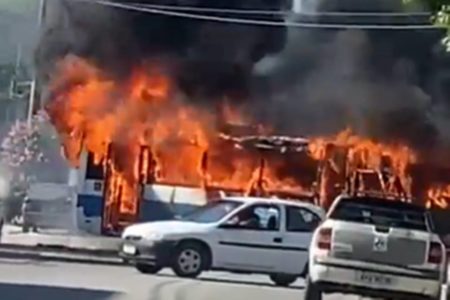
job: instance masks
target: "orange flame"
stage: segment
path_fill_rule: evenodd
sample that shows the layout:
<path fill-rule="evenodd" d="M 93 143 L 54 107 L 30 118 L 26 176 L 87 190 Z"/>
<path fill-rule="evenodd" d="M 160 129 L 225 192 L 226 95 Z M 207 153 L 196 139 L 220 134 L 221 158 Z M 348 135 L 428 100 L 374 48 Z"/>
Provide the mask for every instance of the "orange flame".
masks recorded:
<path fill-rule="evenodd" d="M 86 61 L 73 57 L 68 57 L 61 64 L 51 87 L 54 96 L 47 108 L 51 119 L 61 136 L 66 157 L 76 167 L 82 148 L 94 155 L 96 164 L 102 162 L 108 174 L 107 185 L 107 202 L 114 206 L 119 202 L 122 211 L 132 211 L 136 209 L 134 203 L 140 192 L 137 183 L 155 180 L 161 182 L 186 185 L 219 187 L 244 191 L 259 167 L 259 159 L 253 154 L 237 153 L 235 149 L 226 150 L 219 140 L 216 127 L 219 118 L 230 123 L 241 125 L 250 123 L 250 120 L 227 102 L 223 105 L 221 114 L 217 116 L 210 111 L 186 104 L 181 96 L 177 94 L 168 77 L 154 71 L 137 70 L 126 82 L 111 79 Z M 269 163 L 264 172 L 267 188 L 295 190 L 302 190 L 291 177 L 280 178 Z M 123 198 L 125 202 L 120 202 L 118 198 Z M 147 147 L 143 153 L 142 146 Z"/>
<path fill-rule="evenodd" d="M 428 208 L 437 207 L 442 209 L 446 209 L 450 206 L 449 205 L 448 201 L 450 200 L 450 185 L 445 185 L 447 186 L 434 186 L 428 189 L 427 193 L 427 197 L 426 206 Z"/>
<path fill-rule="evenodd" d="M 106 201 L 110 206 L 119 205 L 121 211 L 133 213 L 137 210 L 136 203 L 142 191 L 140 184 L 158 182 L 203 187 L 217 187 L 245 192 L 250 192 L 259 186 L 268 191 L 280 191 L 298 194 L 313 190 L 313 180 L 304 185 L 294 176 L 279 171 L 289 166 L 297 175 L 303 172 L 300 166 L 276 158 L 264 156 L 257 152 L 239 151 L 223 144 L 218 137 L 218 124 L 224 122 L 236 125 L 253 125 L 252 119 L 242 113 L 242 109 L 224 101 L 219 113 L 187 104 L 167 76 L 155 69 L 137 69 L 128 80 L 112 79 L 88 62 L 75 57 L 67 57 L 60 65 L 50 88 L 52 97 L 47 109 L 53 123 L 60 134 L 66 157 L 76 167 L 83 149 L 93 154 L 97 164 L 102 162 L 108 175 Z M 416 153 L 407 146 L 400 144 L 386 144 L 356 135 L 349 129 L 329 137 L 315 137 L 310 140 L 309 149 L 310 158 L 317 163 L 325 160 L 339 170 L 338 164 L 327 153 L 329 144 L 345 150 L 345 168 L 348 177 L 359 170 L 373 170 L 381 177 L 387 165 L 393 180 L 382 184 L 386 192 L 392 191 L 396 179 L 410 197 L 412 180 L 407 168 L 418 161 Z M 428 190 L 429 202 L 441 207 L 448 206 L 442 199 L 450 194 L 450 188 L 433 189 Z M 259 126 L 259 133 L 269 134 L 271 128 Z M 298 157 L 293 157 L 296 164 Z"/>
<path fill-rule="evenodd" d="M 327 158 L 326 154 L 328 145 L 333 145 L 339 148 L 346 150 L 346 168 L 347 176 L 353 176 L 354 172 L 368 171 L 372 171 L 378 174 L 383 192 L 387 193 L 394 192 L 395 179 L 398 179 L 402 188 L 408 197 L 411 197 L 411 187 L 412 181 L 411 177 L 408 173 L 408 167 L 412 164 L 417 162 L 417 155 L 413 150 L 404 145 L 395 145 L 380 143 L 370 139 L 361 137 L 353 134 L 351 130 L 347 129 L 332 137 L 312 139 L 309 149 L 311 156 L 318 160 L 323 160 Z M 385 182 L 383 178 L 383 172 L 387 169 L 391 172 L 389 181 Z"/>

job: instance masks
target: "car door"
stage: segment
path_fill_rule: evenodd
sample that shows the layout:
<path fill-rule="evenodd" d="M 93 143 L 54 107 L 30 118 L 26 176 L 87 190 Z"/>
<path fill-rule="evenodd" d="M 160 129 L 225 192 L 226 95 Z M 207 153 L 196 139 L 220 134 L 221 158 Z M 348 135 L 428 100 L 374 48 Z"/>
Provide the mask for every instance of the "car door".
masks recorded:
<path fill-rule="evenodd" d="M 284 210 L 285 214 L 285 219 L 283 231 L 282 244 L 284 248 L 283 252 L 283 256 L 280 263 L 284 273 L 291 274 L 302 274 L 308 261 L 308 252 L 313 233 L 315 229 L 321 222 L 321 218 L 315 213 L 307 208 L 296 206 L 285 206 Z"/>
<path fill-rule="evenodd" d="M 238 270 L 258 272 L 272 272 L 278 268 L 280 254 L 278 247 L 281 240 L 280 229 L 281 224 L 280 219 L 281 213 L 281 209 L 278 205 L 264 204 L 255 204 L 245 208 L 233 215 L 221 226 L 217 229 L 219 239 L 216 253 L 214 253 L 214 265 L 233 270 Z M 256 215 L 258 219 L 256 226 L 247 225 L 242 222 L 246 215 Z"/>

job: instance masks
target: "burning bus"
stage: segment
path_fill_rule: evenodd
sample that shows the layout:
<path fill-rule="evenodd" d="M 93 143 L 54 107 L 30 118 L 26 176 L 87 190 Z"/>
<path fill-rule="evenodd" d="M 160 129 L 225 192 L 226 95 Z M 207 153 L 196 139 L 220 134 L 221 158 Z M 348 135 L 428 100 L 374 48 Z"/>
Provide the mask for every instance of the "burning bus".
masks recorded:
<path fill-rule="evenodd" d="M 402 143 L 385 143 L 356 135 L 349 129 L 332 136 L 300 138 L 275 135 L 271 127 L 253 120 L 235 103 L 231 104 L 225 100 L 212 107 L 198 106 L 188 101 L 173 88 L 170 79 L 161 73 L 137 70 L 130 78 L 118 81 L 107 76 L 85 60 L 69 56 L 61 65 L 51 85 L 46 110 L 60 135 L 65 157 L 78 172 L 78 199 L 81 210 L 95 224 L 93 232 L 118 233 L 124 226 L 138 221 L 169 217 L 187 210 L 191 205 L 200 205 L 217 196 L 219 192 L 283 197 L 314 201 L 326 209 L 339 193 L 377 193 L 389 198 L 405 201 L 416 201 L 425 205 L 446 208 L 448 191 L 446 184 L 450 183 L 450 175 L 445 167 L 437 168 L 418 155 L 415 150 Z"/>
<path fill-rule="evenodd" d="M 317 161 L 307 154 L 308 141 L 304 139 L 275 136 L 270 133 L 270 128 L 257 126 L 236 108 L 224 101 L 220 107 L 206 108 L 189 104 L 171 85 L 169 78 L 157 72 L 137 72 L 127 80 L 118 82 L 108 77 L 87 62 L 70 56 L 61 66 L 60 75 L 56 77 L 51 87 L 46 111 L 60 135 L 65 157 L 78 172 L 79 201 L 85 215 L 92 217 L 97 228 L 104 233 L 115 233 L 128 224 L 142 220 L 148 220 L 163 215 L 170 215 L 179 202 L 185 202 L 185 208 L 193 203 L 202 204 L 219 191 L 239 194 L 311 198 L 311 188 L 316 178 Z M 165 214 L 157 212 L 157 201 L 149 202 L 145 200 L 159 200 L 173 205 L 168 207 L 158 202 Z"/>
<path fill-rule="evenodd" d="M 43 25 L 45 29 L 36 53 L 37 75 L 44 88 L 46 110 L 59 134 L 65 156 L 78 176 L 78 200 L 80 209 L 98 232 L 116 232 L 127 223 L 172 215 L 185 210 L 193 203 L 201 204 L 217 195 L 218 191 L 254 195 L 259 194 L 308 199 L 327 208 L 337 194 L 370 192 L 405 201 L 417 201 L 430 207 L 448 208 L 450 177 L 444 164 L 431 164 L 410 145 L 427 144 L 431 136 L 442 131 L 436 124 L 429 125 L 429 119 L 438 119 L 443 108 L 447 107 L 445 92 L 431 104 L 420 83 L 435 87 L 428 79 L 445 77 L 430 66 L 440 34 L 432 31 L 360 31 L 311 29 L 311 34 L 290 35 L 286 27 L 246 26 L 150 16 L 144 13 L 69 1 L 54 1 L 47 6 Z M 286 53 L 299 53 L 298 61 L 289 60 L 273 68 L 271 75 L 255 65 L 270 55 L 278 55 L 284 49 L 280 63 Z M 258 10 L 282 10 L 285 1 L 257 1 Z M 210 4 L 219 7 L 247 8 L 245 1 L 224 1 Z M 282 22 L 284 14 L 273 14 L 263 19 Z M 355 133 L 349 130 L 338 133 L 345 126 L 362 130 Z M 308 139 L 279 137 L 286 134 L 303 136 Z M 424 74 L 418 81 L 414 74 L 417 60 L 417 71 Z M 240 125 L 229 131 L 224 124 Z M 449 86 L 439 79 L 436 85 Z M 195 6 L 203 1 L 190 1 Z"/>
<path fill-rule="evenodd" d="M 167 177 L 147 147 L 141 146 L 134 167 L 136 176 L 132 185 L 113 172 L 108 162 L 113 158 L 113 146 L 109 147 L 109 152 L 102 163 L 96 162 L 93 153 L 83 153 L 80 166 L 77 170 L 79 186 L 78 195 L 78 204 L 82 212 L 83 219 L 91 224 L 91 231 L 112 234 L 120 232 L 123 227 L 139 221 L 148 221 L 174 218 L 175 214 L 182 214 L 197 206 L 202 205 L 223 195 L 239 195 L 269 197 L 278 197 L 313 202 L 317 202 L 317 196 L 313 188 L 316 177 L 317 162 L 310 156 L 308 139 L 279 136 L 231 136 L 222 132 L 218 137 L 221 151 L 226 154 L 227 160 L 236 162 L 238 168 L 225 164 L 223 160 L 206 151 L 196 157 L 198 166 L 195 170 L 200 176 L 191 180 Z M 280 164 L 287 168 L 282 169 Z"/>
<path fill-rule="evenodd" d="M 229 129 L 218 134 L 218 141 L 222 154 L 226 154 L 227 161 L 237 162 L 238 170 L 231 167 L 224 171 L 224 162 L 221 158 L 204 150 L 196 159 L 198 178 L 190 180 L 167 177 L 147 147 L 141 146 L 134 170 L 137 175 L 135 185 L 130 188 L 129 183 L 120 180 L 109 168 L 108 163 L 97 163 L 92 153 L 83 155 L 81 166 L 78 170 L 81 186 L 78 197 L 79 205 L 82 209 L 84 216 L 98 226 L 92 230 L 107 234 L 118 232 L 126 225 L 140 221 L 159 220 L 167 218 L 173 218 L 175 214 L 181 214 L 198 205 L 202 205 L 223 195 L 240 195 L 287 198 L 313 202 L 327 209 L 334 198 L 342 193 L 357 195 L 370 193 L 389 199 L 405 201 L 417 201 L 422 204 L 447 208 L 446 189 L 430 188 L 435 179 L 431 177 L 429 181 L 424 183 L 419 176 L 426 168 L 417 163 L 417 158 L 412 150 L 404 146 L 390 146 L 376 143 L 370 140 L 357 137 L 347 130 L 332 138 L 310 139 L 281 136 L 247 135 L 231 135 Z M 108 162 L 113 159 L 111 151 L 104 160 Z M 233 132 L 242 132 L 243 125 Z M 413 186 L 413 177 L 419 181 Z M 446 213 L 437 220 L 447 218 Z M 233 176 L 240 178 L 234 180 Z"/>

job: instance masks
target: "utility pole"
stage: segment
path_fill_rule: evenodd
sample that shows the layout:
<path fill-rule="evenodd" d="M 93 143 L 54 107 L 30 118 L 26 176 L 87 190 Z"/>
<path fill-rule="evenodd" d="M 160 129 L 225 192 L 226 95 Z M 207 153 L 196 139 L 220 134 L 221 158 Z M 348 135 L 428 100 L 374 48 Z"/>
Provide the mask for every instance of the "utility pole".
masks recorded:
<path fill-rule="evenodd" d="M 301 13 L 302 11 L 302 0 L 293 0 L 293 4 L 292 9 L 294 13 Z"/>
<path fill-rule="evenodd" d="M 16 95 L 15 94 L 16 91 L 19 71 L 21 67 L 22 51 L 22 47 L 20 43 L 17 47 L 16 62 L 15 66 L 14 73 L 10 81 L 9 96 L 9 97 L 12 101 L 14 99 Z"/>
<path fill-rule="evenodd" d="M 36 100 L 36 93 L 37 75 L 35 70 L 33 68 L 32 75 L 32 80 L 30 84 L 30 91 L 28 107 L 27 122 L 29 127 L 31 127 L 33 115 L 33 112 Z M 41 32 L 44 16 L 46 7 L 46 0 L 40 0 L 39 7 L 38 20 L 37 24 L 39 33 Z"/>
<path fill-rule="evenodd" d="M 22 46 L 20 43 L 17 47 L 17 54 L 16 58 L 15 73 L 17 74 L 19 73 L 22 65 Z"/>

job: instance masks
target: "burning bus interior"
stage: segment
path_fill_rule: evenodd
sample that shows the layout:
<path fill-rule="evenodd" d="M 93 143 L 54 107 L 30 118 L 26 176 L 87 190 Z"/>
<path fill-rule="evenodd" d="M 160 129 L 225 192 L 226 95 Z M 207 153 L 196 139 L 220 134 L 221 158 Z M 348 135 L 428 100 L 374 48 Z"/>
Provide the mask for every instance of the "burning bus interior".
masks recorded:
<path fill-rule="evenodd" d="M 131 182 L 122 179 L 121 175 L 111 170 L 110 161 L 114 160 L 113 153 L 114 146 L 110 145 L 108 155 L 101 161 L 96 161 L 93 153 L 88 154 L 86 177 L 104 182 L 103 194 L 104 198 L 103 226 L 106 228 L 121 224 L 136 222 L 145 187 L 155 185 L 183 186 L 190 188 L 203 189 L 211 200 L 221 194 L 232 195 L 288 198 L 314 202 L 315 198 L 313 186 L 316 179 L 317 162 L 309 155 L 308 140 L 301 138 L 295 138 L 280 136 L 231 136 L 228 130 L 217 135 L 216 149 L 199 151 L 190 144 L 178 144 L 175 152 L 180 153 L 195 152 L 178 159 L 184 159 L 188 156 L 192 161 L 185 165 L 186 169 L 171 169 L 165 170 L 164 166 L 177 159 L 176 153 L 165 161 L 166 156 L 157 156 L 147 146 L 141 146 L 133 166 L 135 172 Z M 242 126 L 238 126 L 237 132 L 242 131 Z M 180 168 L 180 164 L 174 164 Z"/>
<path fill-rule="evenodd" d="M 130 223 L 136 222 L 146 185 L 158 185 L 183 186 L 205 190 L 211 200 L 217 198 L 218 194 L 285 198 L 312 202 L 326 209 L 330 206 L 335 197 L 343 193 L 356 196 L 369 194 L 398 201 L 406 201 L 434 208 L 447 208 L 447 189 L 444 182 L 442 190 L 435 185 L 436 180 L 430 179 L 427 184 L 414 184 L 413 178 L 419 179 L 421 173 L 430 168 L 419 165 L 415 152 L 405 146 L 392 146 L 380 144 L 353 135 L 351 131 L 347 130 L 334 137 L 311 139 L 284 136 L 266 135 L 244 135 L 250 131 L 243 126 L 228 126 L 226 131 L 218 133 L 216 144 L 218 153 L 211 155 L 207 149 L 188 156 L 192 160 L 185 174 L 180 174 L 184 169 L 178 169 L 176 173 L 164 172 L 164 164 L 158 162 L 161 157 L 156 157 L 148 146 L 141 146 L 131 168 L 135 171 L 132 183 L 113 170 L 113 145 L 109 145 L 107 155 L 99 162 L 93 153 L 89 153 L 87 167 L 87 178 L 104 181 L 104 198 L 103 225 L 106 231 L 113 232 Z M 178 154 L 188 151 L 179 143 Z M 169 164 L 178 157 L 175 156 L 165 163 Z M 190 149 L 192 145 L 183 145 Z"/>

